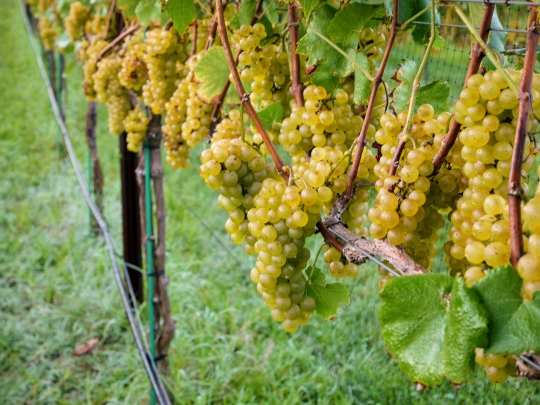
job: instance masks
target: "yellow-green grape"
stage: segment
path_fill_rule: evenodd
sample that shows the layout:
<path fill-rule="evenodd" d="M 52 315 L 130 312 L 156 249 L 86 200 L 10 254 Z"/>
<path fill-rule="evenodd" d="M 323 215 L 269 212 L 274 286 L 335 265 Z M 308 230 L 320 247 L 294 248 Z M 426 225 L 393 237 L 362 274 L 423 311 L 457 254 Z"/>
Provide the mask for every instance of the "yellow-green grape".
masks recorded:
<path fill-rule="evenodd" d="M 76 1 L 70 4 L 70 10 L 68 15 L 65 20 L 65 27 L 68 34 L 73 40 L 77 40 L 81 37 L 82 33 L 82 29 L 84 25 L 90 14 L 90 9 L 82 5 L 81 1 Z"/>
<path fill-rule="evenodd" d="M 153 113 L 162 115 L 166 113 L 165 105 L 176 89 L 177 73 L 177 62 L 184 62 L 186 58 L 186 53 L 182 42 L 176 30 L 166 30 L 159 28 L 147 32 L 145 45 L 143 55 L 143 60 L 146 64 L 148 72 L 148 79 L 142 88 L 142 97 L 146 105 L 150 107 Z M 202 57 L 202 54 L 198 54 L 195 59 Z"/>
<path fill-rule="evenodd" d="M 186 119 L 181 125 L 182 137 L 188 146 L 192 148 L 200 141 L 208 135 L 208 131 L 211 123 L 211 114 L 214 106 L 202 102 L 197 95 L 198 84 L 190 82 L 187 86 L 188 97 L 186 101 Z"/>
<path fill-rule="evenodd" d="M 124 128 L 127 133 L 127 149 L 132 152 L 138 153 L 145 137 L 148 126 L 150 120 L 146 113 L 138 106 L 129 112 L 123 123 Z"/>
<path fill-rule="evenodd" d="M 48 51 L 53 49 L 55 41 L 58 35 L 58 29 L 52 24 L 50 20 L 46 15 L 42 15 L 39 20 L 38 24 L 38 28 L 40 35 L 44 48 Z"/>
<path fill-rule="evenodd" d="M 485 277 L 485 274 L 482 268 L 477 266 L 473 266 L 473 267 L 468 268 L 465 272 L 464 276 L 466 281 L 466 283 L 469 288 L 476 282 Z M 451 248 L 456 248 L 456 247 L 461 249 L 462 248 L 457 245 L 455 245 Z M 461 260 L 464 256 L 464 252 L 463 255 L 459 254 Z"/>
<path fill-rule="evenodd" d="M 53 0 L 38 0 L 38 10 L 40 15 L 44 14 L 45 12 L 51 8 L 53 4 Z"/>
<path fill-rule="evenodd" d="M 385 25 L 381 24 L 374 29 L 369 27 L 362 30 L 359 37 L 359 50 L 367 56 L 372 73 L 376 71 L 376 62 L 382 58 L 383 52 L 382 48 L 387 40 L 388 32 Z"/>

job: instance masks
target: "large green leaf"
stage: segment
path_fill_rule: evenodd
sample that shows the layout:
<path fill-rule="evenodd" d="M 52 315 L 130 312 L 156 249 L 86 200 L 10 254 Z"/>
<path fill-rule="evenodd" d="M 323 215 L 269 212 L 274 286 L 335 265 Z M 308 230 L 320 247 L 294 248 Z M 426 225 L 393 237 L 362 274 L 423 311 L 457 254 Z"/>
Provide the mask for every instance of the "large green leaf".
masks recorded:
<path fill-rule="evenodd" d="M 229 77 L 230 72 L 223 47 L 219 46 L 213 46 L 207 51 L 205 55 L 198 63 L 194 70 L 195 80 L 201 83 L 200 84 L 197 93 L 200 99 L 207 103 L 211 103 L 215 101 L 216 97 L 221 93 L 225 84 Z"/>
<path fill-rule="evenodd" d="M 413 60 L 409 60 L 403 63 L 395 76 L 395 80 L 400 84 L 395 89 L 393 93 L 394 108 L 398 112 L 404 111 L 408 109 L 412 91 L 414 79 L 418 70 L 417 64 Z M 450 88 L 448 84 L 438 80 L 422 86 L 418 89 L 415 107 L 415 113 L 419 106 L 426 103 L 432 105 L 436 114 L 449 110 L 448 101 L 450 92 Z"/>
<path fill-rule="evenodd" d="M 448 100 L 450 93 L 450 87 L 448 83 L 436 80 L 419 88 L 416 100 L 416 108 L 423 104 L 430 104 L 434 109 L 436 115 L 449 110 Z"/>
<path fill-rule="evenodd" d="M 539 354 L 540 350 L 540 293 L 535 293 L 533 301 L 527 301 L 522 298 L 521 291 L 523 282 L 516 270 L 508 265 L 485 272 L 487 276 L 472 286 L 480 295 L 489 316 L 489 345 L 485 353 L 498 354 L 520 354 L 526 351 L 532 350 Z"/>
<path fill-rule="evenodd" d="M 314 299 L 316 303 L 316 311 L 324 320 L 331 320 L 336 317 L 341 304 L 350 305 L 350 295 L 345 285 L 338 283 L 326 284 L 326 278 L 319 268 L 309 266 L 306 270 L 308 277 L 306 292 L 306 294 Z"/>
<path fill-rule="evenodd" d="M 169 15 L 173 22 L 175 27 L 180 34 L 183 35 L 188 26 L 194 21 L 196 17 L 195 2 L 192 0 L 168 0 L 165 10 Z"/>
<path fill-rule="evenodd" d="M 326 32 L 328 36 L 332 41 L 345 47 L 356 45 L 358 42 L 360 34 L 374 13 L 374 7 L 365 4 L 349 3 L 349 4 L 335 14 L 335 15 L 328 26 Z"/>
<path fill-rule="evenodd" d="M 368 102 L 372 86 L 371 82 L 361 70 L 357 67 L 355 69 L 354 92 L 354 102 L 359 105 L 366 105 Z M 361 66 L 369 73 L 370 69 L 369 63 L 367 58 L 362 52 L 356 54 L 356 62 L 357 66 Z"/>
<path fill-rule="evenodd" d="M 261 121 L 263 125 L 267 131 L 272 131 L 274 122 L 279 123 L 281 122 L 283 115 L 283 110 L 282 106 L 280 102 L 274 102 L 265 108 L 261 110 L 258 114 Z"/>
<path fill-rule="evenodd" d="M 353 66 L 350 61 L 310 29 L 307 32 L 298 43 L 297 53 L 307 55 L 308 57 L 308 65 L 316 65 L 316 70 L 310 77 L 313 84 L 324 87 L 328 93 L 333 92 L 339 83 L 342 77 L 349 75 L 353 70 Z M 317 8 L 313 13 L 313 19 L 309 26 L 313 28 L 320 34 L 325 35 L 329 24 L 336 14 L 336 10 L 326 4 Z M 342 49 L 354 59 L 356 46 Z"/>
<path fill-rule="evenodd" d="M 297 1 L 301 4 L 300 5 L 304 11 L 305 16 L 308 17 L 318 4 L 319 0 L 299 0 Z"/>
<path fill-rule="evenodd" d="M 473 366 L 474 349 L 486 343 L 487 317 L 474 291 L 467 290 L 462 279 L 455 280 L 449 276 L 438 274 L 425 274 L 395 278 L 387 283 L 380 295 L 384 303 L 381 308 L 380 319 L 383 336 L 389 352 L 399 360 L 400 369 L 413 381 L 430 386 L 441 384 L 445 376 L 453 382 L 458 383 L 465 381 Z"/>
<path fill-rule="evenodd" d="M 480 303 L 478 295 L 476 292 L 466 287 L 464 278 L 456 278 L 453 285 L 450 302 L 450 309 L 448 323 L 445 332 L 444 347 L 444 360 L 445 374 L 448 379 L 455 383 L 466 381 L 470 370 L 475 367 L 474 355 L 476 347 L 481 347 L 487 343 L 487 325 L 488 319 L 486 311 Z"/>
<path fill-rule="evenodd" d="M 141 26 L 147 26 L 153 21 L 160 19 L 161 15 L 161 8 L 160 3 L 153 0 L 140 0 L 139 4 L 136 6 L 135 13 L 138 19 Z"/>

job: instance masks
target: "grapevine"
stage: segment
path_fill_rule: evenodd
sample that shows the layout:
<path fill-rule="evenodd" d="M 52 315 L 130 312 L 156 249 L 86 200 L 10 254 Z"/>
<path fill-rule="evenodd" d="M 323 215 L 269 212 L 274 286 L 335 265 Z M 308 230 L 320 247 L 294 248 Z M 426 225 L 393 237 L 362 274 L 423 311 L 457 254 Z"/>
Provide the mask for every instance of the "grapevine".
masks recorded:
<path fill-rule="evenodd" d="M 327 4 L 322 2 L 247 2 L 169 0 L 163 10 L 169 14 L 142 17 L 108 2 L 93 7 L 74 0 L 62 16 L 51 1 L 28 1 L 39 19 L 40 36 L 46 50 L 56 49 L 59 35 L 65 29 L 79 53 L 87 101 L 103 103 L 108 110 L 109 134 L 127 133 L 128 150 L 138 153 L 146 139 L 157 150 L 162 135 L 167 163 L 174 169 L 187 168 L 193 160 L 193 150 L 201 148 L 199 174 L 205 185 L 216 192 L 217 205 L 229 215 L 223 227 L 234 244 L 243 244 L 246 255 L 255 256 L 249 276 L 274 320 L 289 334 L 308 324 L 315 313 L 330 321 L 339 314 L 340 304 L 350 302 L 346 287 L 340 283 L 326 283 L 326 276 L 355 279 L 368 259 L 379 263 L 382 330 L 388 349 L 412 379 L 425 385 L 439 385 L 445 377 L 459 385 L 476 363 L 484 368 L 489 379 L 500 384 L 510 376 L 521 376 L 516 356 L 529 351 L 540 352 L 540 341 L 513 346 L 493 331 L 499 315 L 490 310 L 488 290 L 496 287 L 507 293 L 511 287 L 493 284 L 498 277 L 514 278 L 521 286 L 517 300 L 538 309 L 540 285 L 540 196 L 527 182 L 536 175 L 535 163 L 540 152 L 533 135 L 538 132 L 540 111 L 540 74 L 533 73 L 539 34 L 535 6 L 531 11 L 524 66 L 512 66 L 487 45 L 495 4 L 486 4 L 478 33 L 461 7 L 443 5 L 448 20 L 455 12 L 469 29 L 474 43 L 465 83 L 458 99 L 450 101 L 433 92 L 419 96 L 431 87 L 422 78 L 428 60 L 441 45 L 436 25 L 440 8 L 433 0 L 424 10 L 414 10 L 406 0 L 394 1 L 392 11 L 382 6 L 347 2 Z M 469 300 L 469 311 L 444 333 L 464 335 L 468 345 L 457 354 L 465 359 L 458 365 L 450 365 L 434 379 L 403 353 L 405 346 L 423 331 L 408 331 L 396 324 L 401 316 L 415 317 L 417 301 L 406 315 L 395 309 L 400 288 L 415 280 L 416 296 L 437 294 L 450 319 L 457 299 Z M 430 25 L 422 39 L 427 46 L 419 65 L 403 62 L 394 76 L 399 83 L 391 93 L 385 79 L 396 37 L 411 29 L 411 23 L 424 14 Z M 179 2 L 193 13 L 179 16 L 171 5 Z M 441 269 L 448 275 L 434 274 L 439 256 Z M 464 320 L 468 316 L 478 321 L 476 329 Z M 320 246 L 316 254 L 306 246 Z M 318 258 L 327 265 L 319 269 Z"/>

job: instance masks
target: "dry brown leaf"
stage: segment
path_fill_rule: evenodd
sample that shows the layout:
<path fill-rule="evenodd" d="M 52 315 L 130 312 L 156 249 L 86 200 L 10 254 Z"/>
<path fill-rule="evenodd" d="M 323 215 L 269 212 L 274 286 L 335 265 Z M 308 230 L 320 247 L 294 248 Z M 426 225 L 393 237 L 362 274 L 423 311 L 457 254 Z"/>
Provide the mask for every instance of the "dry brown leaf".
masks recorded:
<path fill-rule="evenodd" d="M 99 338 L 95 338 L 90 340 L 89 340 L 81 345 L 80 345 L 74 349 L 74 356 L 81 356 L 86 355 L 92 352 L 95 347 L 98 343 L 99 342 Z"/>

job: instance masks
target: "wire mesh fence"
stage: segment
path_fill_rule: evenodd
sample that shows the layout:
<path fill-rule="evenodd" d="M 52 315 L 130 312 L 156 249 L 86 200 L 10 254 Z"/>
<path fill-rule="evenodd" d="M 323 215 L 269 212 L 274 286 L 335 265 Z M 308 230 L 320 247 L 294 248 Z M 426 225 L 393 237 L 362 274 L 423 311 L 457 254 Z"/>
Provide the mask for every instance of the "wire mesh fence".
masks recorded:
<path fill-rule="evenodd" d="M 436 25 L 439 34 L 445 41 L 444 47 L 440 49 L 435 49 L 431 52 L 421 84 L 426 84 L 436 80 L 440 80 L 449 84 L 451 89 L 450 96 L 451 101 L 457 98 L 463 86 L 467 70 L 472 45 L 470 33 L 452 7 L 438 6 L 440 18 Z M 536 3 L 513 1 L 490 1 L 496 4 L 491 30 L 491 41 L 493 36 L 504 44 L 505 51 L 501 56 L 501 60 L 506 67 L 519 67 L 524 54 L 529 14 L 528 6 Z M 407 30 L 398 34 L 390 58 L 386 75 L 386 79 L 391 88 L 397 84 L 390 79 L 392 75 L 403 61 L 412 60 L 419 63 L 427 46 L 415 43 L 412 37 L 412 30 Z M 452 3 L 459 6 L 466 12 L 471 8 L 482 2 L 481 0 L 467 0 Z M 412 26 L 430 25 L 430 22 L 422 21 L 413 21 Z"/>

